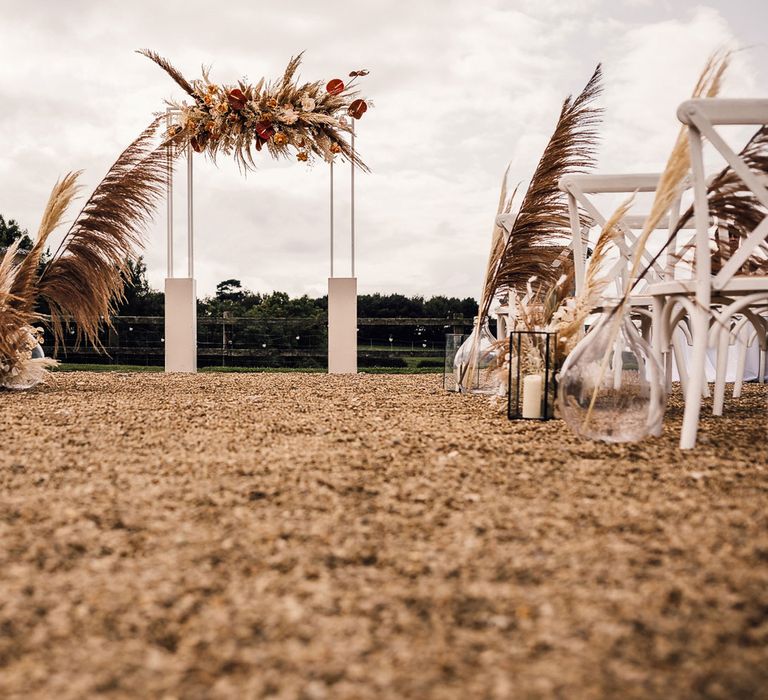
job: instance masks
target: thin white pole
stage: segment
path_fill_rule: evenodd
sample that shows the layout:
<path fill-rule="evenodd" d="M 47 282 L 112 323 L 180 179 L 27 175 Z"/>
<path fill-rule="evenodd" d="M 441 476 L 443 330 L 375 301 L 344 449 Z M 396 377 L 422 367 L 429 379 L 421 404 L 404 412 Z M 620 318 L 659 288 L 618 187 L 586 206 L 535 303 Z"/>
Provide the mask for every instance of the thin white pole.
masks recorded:
<path fill-rule="evenodd" d="M 193 234 L 193 150 L 191 144 L 188 144 L 187 151 L 187 177 L 188 199 L 188 209 L 187 213 L 188 219 L 188 278 L 194 278 L 194 257 Z"/>
<path fill-rule="evenodd" d="M 352 124 L 351 139 L 351 146 L 353 154 L 353 158 L 351 162 L 351 277 L 355 278 L 355 158 L 354 154 L 355 150 L 355 120 L 351 119 Z"/>
<path fill-rule="evenodd" d="M 173 158 L 172 147 L 169 143 L 166 150 L 167 162 L 167 263 L 167 277 L 172 279 L 174 275 L 173 224 Z M 172 124 L 172 119 L 171 110 L 168 109 L 166 115 L 166 125 L 169 131 Z"/>
<path fill-rule="evenodd" d="M 330 277 L 334 278 L 334 164 L 332 160 L 330 163 Z"/>

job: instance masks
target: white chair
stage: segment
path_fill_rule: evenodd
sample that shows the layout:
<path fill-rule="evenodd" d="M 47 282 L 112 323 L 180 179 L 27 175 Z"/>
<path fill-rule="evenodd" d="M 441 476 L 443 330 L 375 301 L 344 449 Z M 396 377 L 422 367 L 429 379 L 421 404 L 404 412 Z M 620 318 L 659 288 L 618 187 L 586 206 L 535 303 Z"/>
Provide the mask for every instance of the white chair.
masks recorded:
<path fill-rule="evenodd" d="M 583 292 L 587 263 L 587 248 L 592 245 L 612 213 L 606 210 L 606 202 L 597 201 L 601 195 L 612 194 L 632 195 L 636 193 L 654 193 L 659 183 L 660 174 L 599 174 L 569 175 L 562 178 L 559 184 L 560 189 L 567 194 L 571 222 L 576 294 Z M 647 218 L 645 214 L 629 213 L 617 224 L 623 235 L 617 238 L 617 255 L 607 265 L 603 274 L 614 281 L 613 288 L 609 288 L 601 308 L 595 308 L 596 312 L 616 306 L 624 295 L 633 261 L 637 240 Z M 631 293 L 627 301 L 631 314 L 640 325 L 643 335 L 648 339 L 652 324 L 652 298 L 644 291 L 648 284 L 674 278 L 682 259 L 675 255 L 676 249 L 664 247 L 656 261 L 650 249 L 643 252 L 643 260 L 649 267 L 649 273 L 643 285 Z M 686 381 L 685 355 L 683 348 L 686 341 L 686 329 L 682 327 L 673 334 L 663 349 L 661 359 L 667 380 L 667 390 L 671 390 L 673 357 L 676 363 L 679 377 L 684 386 Z M 677 200 L 671 208 L 671 212 L 658 223 L 657 230 L 666 232 L 678 224 L 681 200 Z M 692 223 L 682 227 L 684 231 L 693 229 Z M 613 202 L 610 209 L 616 208 Z"/>
<path fill-rule="evenodd" d="M 768 121 L 768 100 L 720 99 L 689 99 L 678 108 L 678 119 L 688 126 L 694 196 L 694 222 L 695 226 L 694 277 L 688 280 L 666 280 L 650 284 L 646 291 L 653 299 L 653 326 L 663 340 L 655 345 L 658 351 L 665 339 L 669 338 L 682 315 L 689 319 L 692 341 L 692 356 L 685 393 L 685 407 L 680 442 L 681 449 L 692 449 L 696 444 L 702 392 L 706 384 L 705 367 L 707 350 L 710 345 L 718 348 L 718 375 L 722 369 L 723 358 L 742 318 L 747 318 L 753 326 L 761 344 L 765 344 L 765 327 L 759 319 L 768 304 L 768 276 L 744 275 L 742 267 L 753 254 L 759 254 L 768 239 L 768 215 L 761 221 L 717 271 L 712 270 L 711 243 L 717 232 L 712 230 L 703 157 L 703 138 L 707 139 L 749 189 L 759 203 L 762 211 L 768 212 L 768 191 L 763 174 L 752 172 L 744 160 L 729 147 L 715 127 L 726 125 L 765 125 Z M 713 411 L 716 415 L 722 412 L 724 385 L 716 382 Z M 737 339 L 744 330 L 740 329 L 736 333 Z"/>

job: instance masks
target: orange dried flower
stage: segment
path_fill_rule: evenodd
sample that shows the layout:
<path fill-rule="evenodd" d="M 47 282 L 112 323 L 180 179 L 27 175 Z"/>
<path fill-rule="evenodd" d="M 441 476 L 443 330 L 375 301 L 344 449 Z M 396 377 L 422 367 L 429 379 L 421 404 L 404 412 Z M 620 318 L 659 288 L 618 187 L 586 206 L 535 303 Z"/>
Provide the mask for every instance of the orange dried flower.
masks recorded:
<path fill-rule="evenodd" d="M 304 151 L 302 151 L 297 154 L 297 160 L 303 162 L 307 162 L 309 158 L 308 153 Z"/>
<path fill-rule="evenodd" d="M 285 145 L 288 141 L 287 137 L 283 132 L 279 132 L 274 135 L 273 139 L 273 143 L 277 146 L 281 146 Z"/>

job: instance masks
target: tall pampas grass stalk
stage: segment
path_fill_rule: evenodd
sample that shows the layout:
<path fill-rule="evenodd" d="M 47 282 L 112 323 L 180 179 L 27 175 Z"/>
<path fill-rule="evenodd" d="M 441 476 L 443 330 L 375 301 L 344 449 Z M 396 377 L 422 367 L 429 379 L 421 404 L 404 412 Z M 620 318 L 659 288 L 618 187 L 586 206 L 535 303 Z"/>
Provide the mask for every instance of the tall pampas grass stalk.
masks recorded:
<path fill-rule="evenodd" d="M 97 335 L 102 322 L 108 323 L 116 304 L 122 299 L 127 260 L 135 257 L 143 242 L 143 232 L 153 215 L 157 202 L 165 195 L 167 164 L 167 148 L 155 142 L 160 121 L 159 117 L 121 154 L 85 203 L 40 276 L 37 285 L 38 294 L 49 306 L 56 345 L 64 341 L 64 329 L 72 322 L 77 326 L 76 342 L 88 341 L 96 348 L 103 349 Z"/>
<path fill-rule="evenodd" d="M 636 245 L 631 271 L 627 281 L 627 292 L 640 268 L 648 239 L 661 220 L 668 212 L 673 203 L 680 194 L 683 182 L 690 169 L 690 154 L 688 142 L 688 128 L 684 124 L 680 130 L 656 190 L 652 206 Z M 720 91 L 724 74 L 728 67 L 731 57 L 731 51 L 719 50 L 710 56 L 697 82 L 692 94 L 692 98 L 706 97 L 711 98 L 716 97 Z"/>
<path fill-rule="evenodd" d="M 493 276 L 500 255 L 505 245 L 505 231 L 498 223 L 498 216 L 509 211 L 517 189 L 509 199 L 507 195 L 507 184 L 510 166 L 508 166 L 504 174 L 500 190 L 499 199 L 492 231 L 490 252 L 485 271 L 480 300 L 479 308 L 489 307 L 495 290 L 493 286 Z M 468 364 L 460 370 L 459 384 L 472 386 L 477 369 L 479 359 L 478 354 L 478 348 L 483 321 L 483 317 L 479 313 L 474 325 L 473 342 L 470 351 Z"/>
<path fill-rule="evenodd" d="M 537 284 L 546 288 L 555 284 L 563 271 L 553 265 L 564 245 L 568 244 L 571 235 L 570 218 L 566 197 L 559 189 L 559 181 L 565 175 L 587 172 L 594 166 L 598 132 L 602 110 L 594 106 L 594 101 L 602 92 L 602 70 L 599 64 L 584 88 L 576 98 L 569 97 L 564 101 L 553 133 L 544 151 L 522 200 L 508 239 L 494 261 L 490 284 L 493 290 L 480 309 L 480 316 L 487 315 L 494 294 L 515 290 L 525 293 L 528 280 L 535 275 Z"/>
<path fill-rule="evenodd" d="M 605 289 L 612 280 L 601 271 L 609 251 L 624 232 L 620 225 L 621 222 L 633 204 L 635 196 L 631 194 L 615 211 L 602 228 L 586 271 L 583 290 L 579 296 L 567 300 L 553 315 L 551 326 L 557 334 L 559 345 L 558 354 L 564 357 L 571 352 L 582 333 L 585 321 L 595 308 L 601 305 Z"/>
<path fill-rule="evenodd" d="M 158 200 L 164 195 L 167 163 L 165 145 L 157 142 L 158 118 L 117 158 L 74 219 L 51 258 L 41 270 L 43 253 L 51 235 L 62 223 L 79 189 L 79 172 L 69 173 L 55 184 L 44 211 L 33 248 L 26 257 L 18 260 L 18 245 L 11 246 L 0 261 L 0 381 L 15 383 L 21 378 L 39 379 L 52 360 L 31 357 L 42 330 L 32 325 L 42 319 L 36 308 L 43 301 L 50 309 L 50 322 L 56 348 L 63 342 L 66 330 L 73 322 L 77 328 L 76 342 L 89 341 L 96 349 L 103 349 L 98 336 L 102 324 L 108 324 L 117 302 L 122 298 L 128 259 L 135 258 L 142 243 L 143 230 L 153 215 Z"/>
<path fill-rule="evenodd" d="M 559 181 L 564 175 L 584 172 L 594 166 L 597 140 L 597 129 L 602 111 L 592 105 L 602 91 L 602 70 L 599 64 L 584 88 L 576 98 L 569 96 L 564 100 L 554 131 L 547 144 L 523 198 L 508 237 L 495 225 L 475 327 L 475 341 L 471 352 L 466 385 L 471 383 L 478 360 L 477 353 L 480 331 L 496 295 L 508 291 L 525 292 L 529 280 L 533 277 L 542 288 L 555 286 L 563 271 L 557 261 L 570 236 L 570 218 L 566 200 L 559 188 Z M 506 175 L 497 214 L 505 210 L 510 212 L 513 197 L 503 204 Z"/>

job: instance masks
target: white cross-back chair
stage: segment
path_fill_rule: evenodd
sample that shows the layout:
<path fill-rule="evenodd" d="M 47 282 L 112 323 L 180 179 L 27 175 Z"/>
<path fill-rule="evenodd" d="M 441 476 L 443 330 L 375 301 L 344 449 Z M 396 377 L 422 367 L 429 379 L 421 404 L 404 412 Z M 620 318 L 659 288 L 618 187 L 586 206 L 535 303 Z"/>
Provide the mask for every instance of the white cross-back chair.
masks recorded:
<path fill-rule="evenodd" d="M 629 196 L 638 193 L 654 193 L 659 185 L 660 174 L 599 174 L 569 175 L 562 178 L 559 184 L 560 189 L 567 194 L 571 223 L 576 295 L 580 294 L 584 288 L 587 265 L 587 248 L 594 243 L 613 212 L 606 210 L 606 200 L 599 201 L 600 195 L 617 194 Z M 624 294 L 633 262 L 638 238 L 646 222 L 647 215 L 635 213 L 631 211 L 617 224 L 622 234 L 616 240 L 617 254 L 601 273 L 614 282 L 606 291 L 601 310 L 616 306 Z M 652 315 L 652 298 L 644 291 L 648 284 L 674 278 L 678 267 L 687 265 L 685 259 L 677 256 L 674 248 L 664 247 L 656 260 L 651 248 L 643 251 L 643 267 L 649 266 L 648 274 L 642 285 L 630 293 L 627 303 L 634 318 L 640 322 L 643 333 L 647 338 L 650 332 Z M 677 365 L 678 373 L 682 383 L 686 383 L 685 353 L 683 349 L 688 330 L 681 326 L 670 338 L 663 355 L 668 391 L 671 387 L 673 355 Z M 661 235 L 676 226 L 679 220 L 681 199 L 678 199 L 664 218 L 655 226 Z M 690 235 L 693 224 L 685 224 L 682 230 Z M 674 356 L 670 351 L 670 346 L 674 348 Z"/>
<path fill-rule="evenodd" d="M 692 355 L 685 392 L 685 407 L 680 442 L 682 449 L 694 448 L 696 442 L 702 395 L 706 382 L 705 369 L 707 349 L 711 346 L 718 349 L 718 376 L 722 371 L 729 344 L 747 334 L 743 324 L 750 323 L 761 348 L 761 376 L 764 377 L 767 327 L 763 314 L 768 306 L 768 275 L 744 275 L 743 266 L 754 255 L 761 255 L 768 238 L 768 216 L 764 217 L 720 268 L 712 271 L 712 242 L 717 233 L 711 225 L 702 144 L 707 140 L 747 186 L 761 206 L 768 212 L 768 191 L 764 175 L 752 171 L 739 155 L 732 150 L 722 137 L 718 127 L 729 125 L 764 125 L 768 123 L 768 99 L 689 99 L 678 108 L 678 119 L 688 126 L 694 201 L 695 244 L 693 277 L 688 280 L 664 280 L 650 284 L 646 291 L 653 299 L 653 325 L 662 340 L 654 344 L 658 353 L 680 319 L 687 316 L 690 324 Z M 723 412 L 724 382 L 716 382 L 713 405 L 715 416 Z"/>

